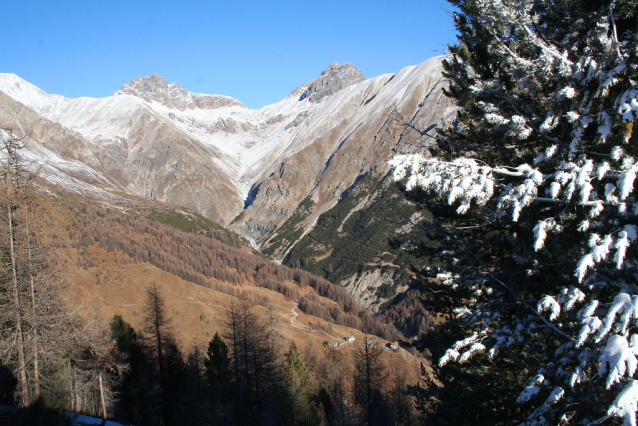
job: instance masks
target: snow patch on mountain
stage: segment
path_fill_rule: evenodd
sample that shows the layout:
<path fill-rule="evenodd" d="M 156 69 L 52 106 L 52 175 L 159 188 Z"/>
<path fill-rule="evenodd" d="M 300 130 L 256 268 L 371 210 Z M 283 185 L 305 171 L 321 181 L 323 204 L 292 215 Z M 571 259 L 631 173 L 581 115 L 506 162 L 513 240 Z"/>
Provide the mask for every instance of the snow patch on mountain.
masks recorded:
<path fill-rule="evenodd" d="M 157 102 L 170 108 L 177 109 L 182 111 L 188 109 L 214 109 L 229 106 L 239 106 L 245 108 L 243 104 L 230 96 L 202 94 L 189 92 L 176 83 L 169 83 L 160 76 L 156 74 L 143 78 L 137 77 L 129 83 L 123 86 L 121 90 L 117 91 L 114 95 L 133 95 L 141 98 L 148 102 Z"/>
<path fill-rule="evenodd" d="M 207 197 L 223 188 L 225 196 L 207 203 L 224 205 L 224 221 L 232 219 L 244 203 L 237 203 L 235 197 L 245 201 L 251 188 L 273 173 L 290 158 L 298 154 L 305 156 L 304 150 L 322 141 L 321 153 L 310 150 L 316 155 L 329 155 L 324 159 L 312 159 L 323 163 L 339 149 L 344 140 L 362 124 L 385 119 L 394 107 L 410 97 L 410 93 L 440 73 L 440 59 L 436 58 L 422 64 L 406 68 L 395 74 L 388 74 L 368 79 L 353 65 L 332 63 L 317 79 L 298 87 L 280 101 L 257 110 L 249 109 L 232 97 L 190 93 L 176 83 L 169 83 L 158 75 L 134 79 L 114 95 L 100 99 L 85 97 L 74 99 L 48 94 L 13 74 L 0 74 L 0 91 L 54 123 L 58 123 L 84 140 L 77 148 L 68 148 L 71 154 L 62 152 L 67 149 L 64 142 L 35 149 L 31 153 L 49 166 L 52 176 L 66 170 L 71 178 L 84 180 L 97 188 L 130 192 L 135 195 L 148 196 L 145 181 L 152 178 L 159 182 L 152 193 L 174 198 L 176 203 L 185 202 L 176 187 L 165 186 L 187 181 L 190 173 L 199 176 L 197 182 L 213 191 Z M 193 194 L 200 206 L 205 197 Z M 74 149 L 83 152 L 79 158 Z M 215 185 L 211 179 L 221 182 Z"/>
<path fill-rule="evenodd" d="M 66 99 L 64 96 L 48 94 L 43 91 L 34 85 L 26 81 L 12 73 L 0 73 L 0 90 L 14 99 L 32 108 L 39 108 L 43 106 L 58 102 L 61 100 Z"/>

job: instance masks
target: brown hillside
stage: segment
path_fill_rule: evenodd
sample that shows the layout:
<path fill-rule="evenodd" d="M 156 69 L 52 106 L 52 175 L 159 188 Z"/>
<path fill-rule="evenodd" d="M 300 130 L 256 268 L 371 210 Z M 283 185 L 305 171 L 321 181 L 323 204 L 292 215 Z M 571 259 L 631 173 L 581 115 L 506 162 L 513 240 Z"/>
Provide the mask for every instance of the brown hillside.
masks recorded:
<path fill-rule="evenodd" d="M 286 268 L 247 252 L 245 248 L 227 246 L 198 230 L 192 235 L 146 219 L 142 210 L 126 213 L 65 196 L 52 198 L 44 197 L 39 201 L 48 223 L 53 223 L 66 247 L 65 251 L 68 262 L 68 279 L 73 289 L 72 303 L 79 307 L 98 311 L 105 327 L 115 314 L 119 314 L 137 330 L 141 328 L 146 291 L 149 286 L 157 283 L 165 299 L 181 349 L 188 350 L 195 344 L 204 347 L 216 332 L 223 333 L 225 316 L 232 298 L 242 297 L 255 302 L 257 311 L 267 316 L 267 305 L 275 312 L 276 331 L 283 337 L 282 347 L 287 348 L 292 341 L 307 353 L 324 356 L 330 351 L 351 351 L 364 337 L 364 333 L 354 328 L 337 324 L 335 319 L 358 318 L 359 312 L 356 302 L 343 296 L 343 290 L 305 272 Z M 236 268 L 227 268 L 234 279 L 227 281 L 205 276 L 201 285 L 191 282 L 148 262 L 143 262 L 130 253 L 114 248 L 112 244 L 127 244 L 125 236 L 134 249 L 143 248 L 150 259 L 159 260 L 162 251 L 178 260 L 189 254 L 194 255 L 184 263 L 193 267 L 202 260 L 194 254 L 193 247 L 204 242 L 214 244 L 217 249 L 233 255 Z M 402 363 L 418 377 L 419 365 L 415 356 L 402 349 L 395 352 L 387 349 L 387 356 Z M 329 320 L 305 313 L 299 307 L 300 301 L 327 315 Z M 133 226 L 118 228 L 117 224 L 126 223 L 129 217 Z M 345 342 L 347 336 L 355 336 L 355 342 Z M 105 222 L 108 217 L 115 218 L 108 227 Z M 175 244 L 170 254 L 162 250 Z M 328 299 L 325 295 L 333 295 L 337 300 Z M 327 341 L 338 345 L 326 347 Z M 390 341 L 381 339 L 384 345 Z M 104 235 L 112 237 L 105 241 Z"/>

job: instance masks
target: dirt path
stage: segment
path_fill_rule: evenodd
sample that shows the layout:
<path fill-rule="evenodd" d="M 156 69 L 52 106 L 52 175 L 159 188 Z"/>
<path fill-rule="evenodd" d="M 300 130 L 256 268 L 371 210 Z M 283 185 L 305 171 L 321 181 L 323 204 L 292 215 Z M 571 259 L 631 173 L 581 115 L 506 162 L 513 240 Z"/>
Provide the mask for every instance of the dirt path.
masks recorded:
<path fill-rule="evenodd" d="M 326 336 L 335 341 L 342 342 L 343 338 L 336 337 L 322 331 L 312 329 L 312 328 L 296 325 L 295 326 L 295 321 L 299 315 L 296 311 L 297 305 L 295 304 L 291 310 L 291 314 L 282 314 L 285 316 L 289 316 L 290 322 L 290 327 L 296 328 L 302 330 L 311 332 Z M 287 302 L 282 302 L 278 304 L 279 306 L 283 303 L 289 303 Z M 289 324 L 281 324 L 287 326 Z"/>
<path fill-rule="evenodd" d="M 352 342 L 345 342 L 342 338 L 333 336 L 325 332 L 300 325 L 295 324 L 299 315 L 296 304 L 293 306 L 289 314 L 287 308 L 280 306 L 283 304 L 292 302 L 280 302 L 274 306 L 276 306 L 284 309 L 284 312 L 278 311 L 284 317 L 288 317 L 290 324 L 282 323 L 279 325 L 291 327 L 301 330 L 311 332 L 325 336 L 333 340 L 343 344 Z M 166 302 L 166 305 L 171 305 L 187 303 L 188 304 L 199 304 L 217 309 L 221 309 L 229 312 L 230 309 L 220 305 L 191 300 L 185 300 L 181 301 L 176 301 Z M 117 307 L 142 307 L 146 305 L 145 303 L 135 303 L 133 304 L 113 304 L 108 306 Z"/>

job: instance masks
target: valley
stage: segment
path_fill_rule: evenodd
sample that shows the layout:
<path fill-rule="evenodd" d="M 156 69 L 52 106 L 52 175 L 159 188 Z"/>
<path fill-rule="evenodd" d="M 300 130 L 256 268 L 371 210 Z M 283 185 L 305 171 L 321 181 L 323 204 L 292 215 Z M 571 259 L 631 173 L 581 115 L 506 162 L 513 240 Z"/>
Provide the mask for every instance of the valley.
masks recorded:
<path fill-rule="evenodd" d="M 118 316 L 139 332 L 148 326 L 148 289 L 157 287 L 165 303 L 165 313 L 177 346 L 189 360 L 198 352 L 202 357 L 216 333 L 231 341 L 229 323 L 238 306 L 247 303 L 252 313 L 272 327 L 277 353 L 285 354 L 293 345 L 307 364 L 312 393 L 319 394 L 322 388 L 334 403 L 349 397 L 329 388 L 335 384 L 352 386 L 355 380 L 354 361 L 360 357 L 361 345 L 374 341 L 378 345 L 383 375 L 390 380 L 383 388 L 388 393 L 397 383 L 413 385 L 422 381 L 422 368 L 429 369 L 428 360 L 411 347 L 394 345 L 395 340 L 404 340 L 395 330 L 362 311 L 344 290 L 305 272 L 274 264 L 249 247 L 246 240 L 195 214 L 172 209 L 140 208 L 124 212 L 64 194 L 40 200 L 58 228 L 63 230 L 67 263 L 66 277 L 70 285 L 70 306 L 76 306 L 81 315 L 96 319 L 104 326 Z M 207 262 L 183 245 L 197 246 L 198 242 L 227 250 L 222 265 L 236 265 L 221 272 L 207 271 L 207 265 L 216 265 L 214 256 Z M 116 403 L 113 409 L 122 418 L 139 423 L 141 418 Z M 343 415 L 357 416 L 357 406 L 341 408 Z M 162 259 L 162 254 L 180 259 L 178 268 L 172 268 L 170 260 Z M 418 415 L 408 407 L 401 415 L 416 419 Z M 316 415 L 327 418 L 335 414 L 327 410 Z M 194 272 L 188 265 L 199 265 L 202 274 Z M 326 368 L 339 374 L 340 379 L 325 372 Z M 237 256 L 236 264 L 228 260 L 230 254 Z M 123 249 L 116 248 L 122 243 L 131 245 Z M 190 386 L 186 382 L 179 385 L 182 390 Z"/>
<path fill-rule="evenodd" d="M 341 404 L 341 416 L 361 416 L 364 405 L 351 403 L 353 388 L 361 373 L 360 358 L 372 350 L 383 380 L 375 384 L 383 417 L 408 420 L 417 416 L 408 399 L 392 402 L 391 391 L 423 382 L 422 371 L 430 371 L 429 361 L 408 343 L 442 319 L 420 308 L 421 293 L 410 289 L 410 280 L 420 266 L 398 248 L 410 229 L 402 215 L 413 216 L 418 209 L 409 201 L 397 203 L 400 213 L 387 211 L 388 201 L 404 197 L 388 179 L 388 159 L 396 153 L 418 150 L 427 137 L 415 130 L 447 125 L 456 112 L 444 95 L 439 57 L 395 73 L 367 79 L 354 65 L 332 63 L 317 79 L 296 88 L 282 101 L 253 111 L 228 96 L 195 94 L 156 75 L 134 79 L 111 97 L 70 99 L 45 93 L 13 74 L 0 74 L 0 122 L 20 144 L 19 165 L 33 174 L 40 194 L 37 198 L 64 251 L 67 301 L 83 319 L 95 321 L 104 332 L 117 321 L 119 333 L 138 335 L 148 345 L 148 300 L 151 289 L 161 298 L 171 340 L 168 350 L 181 352 L 187 368 L 201 368 L 197 361 L 218 336 L 238 344 L 229 331 L 229 322 L 241 307 L 246 322 L 254 316 L 276 352 L 281 357 L 294 346 L 308 366 L 310 391 L 325 398 L 317 415 L 326 421 L 336 415 L 331 404 Z M 153 400 L 138 397 L 111 408 L 120 417 L 139 424 L 144 419 L 134 406 L 158 407 L 154 415 L 167 419 L 177 413 L 162 412 Z M 152 383 L 126 381 L 119 392 L 137 394 Z M 150 349 L 120 346 L 126 358 L 141 350 L 152 361 Z M 263 394 L 257 387 L 253 396 L 261 404 L 277 392 L 274 388 Z M 245 423 L 264 410 L 260 408 L 252 414 L 235 412 L 233 417 Z M 118 346 L 137 338 L 124 335 L 115 338 Z M 400 411 L 392 412 L 390 403 L 400 404 Z M 193 382 L 179 384 L 192 390 Z"/>
<path fill-rule="evenodd" d="M 110 2 L 103 4 L 7 4 L 4 36 L 8 73 L 0 73 L 0 422 L 3 426 L 112 424 L 116 426 L 375 426 L 638 425 L 638 196 L 635 183 L 638 176 L 638 3 L 634 1 L 497 1 L 449 0 L 447 7 L 426 2 L 324 2 L 320 4 L 261 2 Z M 443 55 L 421 60 L 442 47 Z"/>
<path fill-rule="evenodd" d="M 15 75 L 0 74 L 0 123 L 13 129 L 25 143 L 26 161 L 39 169 L 39 175 L 56 188 L 124 208 L 130 204 L 156 203 L 189 209 L 245 237 L 254 247 L 280 261 L 290 264 L 309 247 L 308 239 L 321 216 L 344 208 L 343 203 L 352 198 L 350 192 L 361 185 L 360 181 L 383 181 L 390 169 L 388 161 L 393 154 L 418 150 L 432 139 L 415 131 L 443 127 L 452 122 L 455 112 L 450 100 L 444 97 L 440 58 L 433 58 L 422 64 L 406 68 L 396 73 L 367 79 L 353 64 L 331 64 L 317 79 L 297 87 L 284 100 L 257 110 L 248 109 L 235 99 L 219 95 L 194 94 L 156 75 L 134 79 L 113 96 L 101 99 L 82 98 L 72 99 L 47 94 Z M 405 273 L 397 281 L 387 268 L 370 268 L 373 254 L 358 263 L 340 262 L 341 273 L 328 278 L 351 289 L 360 304 L 378 306 L 405 284 Z M 387 183 L 359 206 L 351 206 L 352 213 L 367 209 L 377 196 L 388 188 Z M 391 234 L 405 226 L 405 218 L 397 218 L 398 222 L 387 229 Z M 386 297 L 378 297 L 375 290 L 383 286 Z M 370 271 L 365 276 L 355 271 L 359 267 Z M 322 263 L 330 263 L 330 254 Z"/>

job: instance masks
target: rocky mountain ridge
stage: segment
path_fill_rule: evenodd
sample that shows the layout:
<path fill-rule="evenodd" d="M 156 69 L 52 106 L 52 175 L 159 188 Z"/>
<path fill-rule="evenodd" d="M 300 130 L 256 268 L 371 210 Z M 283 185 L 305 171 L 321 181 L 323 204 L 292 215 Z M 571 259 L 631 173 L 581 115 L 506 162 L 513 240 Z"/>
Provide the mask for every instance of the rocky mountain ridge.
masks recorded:
<path fill-rule="evenodd" d="M 308 215 L 295 226 L 299 237 L 305 235 L 314 225 L 319 216 L 333 207 L 359 179 L 369 174 L 384 176 L 389 170 L 387 160 L 396 153 L 417 148 L 412 143 L 422 136 L 404 122 L 408 121 L 415 128 L 425 129 L 434 126 L 445 126 L 454 119 L 455 108 L 442 92 L 445 82 L 441 74 L 440 58 L 433 58 L 425 63 L 404 69 L 395 74 L 376 77 L 345 88 L 320 103 L 321 108 L 303 121 L 313 132 L 303 139 L 299 138 L 272 164 L 252 187 L 251 200 L 240 216 L 231 223 L 230 228 L 259 242 L 262 249 L 267 249 L 286 221 L 292 217 L 304 200 L 312 205 Z M 271 253 L 277 258 L 284 258 L 287 253 L 285 249 Z M 295 241 L 290 241 L 282 247 L 290 247 Z"/>
<path fill-rule="evenodd" d="M 325 98 L 332 95 L 346 87 L 363 81 L 367 79 L 363 74 L 363 72 L 350 63 L 346 63 L 341 65 L 336 62 L 332 62 L 322 73 L 318 78 L 308 83 L 306 88 L 299 98 L 300 102 L 307 98 L 310 102 L 315 103 L 321 102 Z"/>
<path fill-rule="evenodd" d="M 351 64 L 331 64 L 318 79 L 301 86 L 280 102 L 255 110 L 248 109 L 238 101 L 226 96 L 194 94 L 156 75 L 134 79 L 113 96 L 101 99 L 85 98 L 70 99 L 45 93 L 13 74 L 0 74 L 0 122 L 24 136 L 32 161 L 46 163 L 45 179 L 88 194 L 136 196 L 188 207 L 225 226 L 232 222 L 232 229 L 263 244 L 294 211 L 302 200 L 310 196 L 319 210 L 326 210 L 361 175 L 374 168 L 386 169 L 385 162 L 404 129 L 392 129 L 391 114 L 395 110 L 418 121 L 424 117 L 428 124 L 439 124 L 450 118 L 451 109 L 441 94 L 440 58 L 434 58 L 422 64 L 406 68 L 397 73 L 367 79 Z"/>
<path fill-rule="evenodd" d="M 398 231 L 391 227 L 375 230 L 380 215 L 389 216 L 382 208 L 392 196 L 386 183 L 369 193 L 370 182 L 381 182 L 389 171 L 387 160 L 396 153 L 414 150 L 422 135 L 413 129 L 447 125 L 455 116 L 455 108 L 442 92 L 446 82 L 441 75 L 441 57 L 396 72 L 368 79 L 351 64 L 332 64 L 316 79 L 295 89 L 283 101 L 252 111 L 230 97 L 194 94 L 156 75 L 132 80 L 113 96 L 101 99 L 84 98 L 70 99 L 45 93 L 13 74 L 0 74 L 0 124 L 13 128 L 26 143 L 28 160 L 39 167 L 41 177 L 58 187 L 115 205 L 126 205 L 133 200 L 151 200 L 186 207 L 248 238 L 259 249 L 291 266 L 298 265 L 345 286 L 358 302 L 375 310 L 405 286 L 404 262 L 395 265 L 398 254 L 384 243 Z"/>
<path fill-rule="evenodd" d="M 283 100 L 253 111 L 231 97 L 190 93 L 175 83 L 170 84 L 158 75 L 134 79 L 113 96 L 100 99 L 88 98 L 71 99 L 48 94 L 13 74 L 0 74 L 0 123 L 23 138 L 29 163 L 40 167 L 40 176 L 59 188 L 122 206 L 133 200 L 151 200 L 188 208 L 246 237 L 276 259 L 282 259 L 316 226 L 317 220 L 337 206 L 359 181 L 367 176 L 382 179 L 390 169 L 386 161 L 396 153 L 417 149 L 413 143 L 423 136 L 413 129 L 448 125 L 455 116 L 455 108 L 442 92 L 446 83 L 441 74 L 441 58 L 433 58 L 421 64 L 405 68 L 398 72 L 367 79 L 353 64 L 331 64 L 317 79 L 297 87 Z M 345 283 L 374 304 L 376 289 L 388 281 L 388 273 L 359 274 Z"/>
<path fill-rule="evenodd" d="M 200 94 L 187 91 L 176 83 L 169 84 L 165 79 L 155 73 L 151 75 L 143 78 L 137 77 L 117 91 L 114 95 L 132 95 L 137 96 L 148 102 L 156 102 L 166 107 L 183 111 L 187 109 L 214 109 L 229 106 L 238 106 L 245 107 L 242 103 L 229 96 Z"/>

